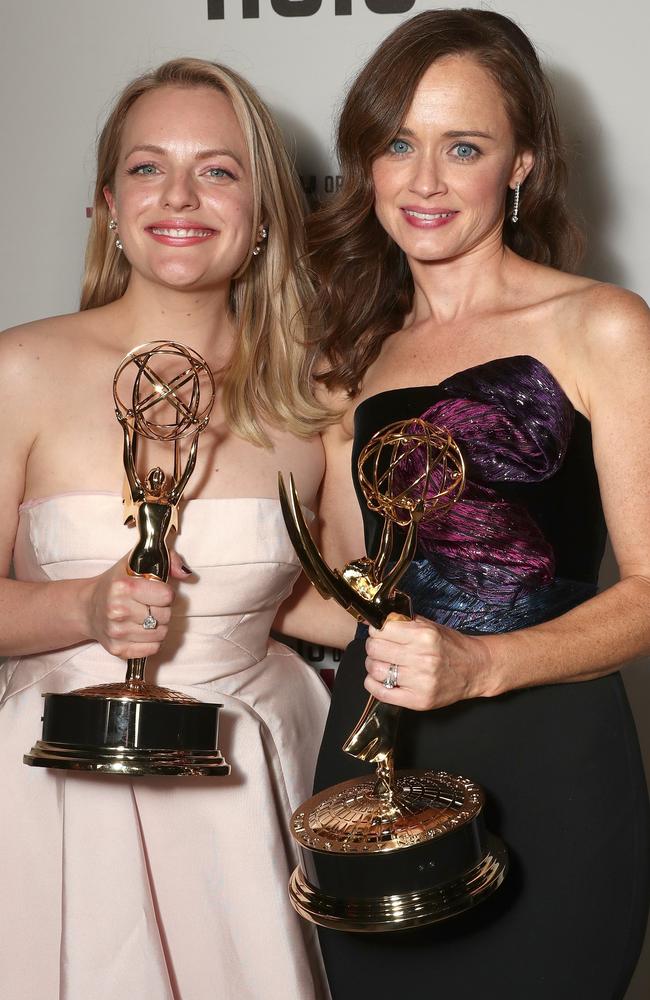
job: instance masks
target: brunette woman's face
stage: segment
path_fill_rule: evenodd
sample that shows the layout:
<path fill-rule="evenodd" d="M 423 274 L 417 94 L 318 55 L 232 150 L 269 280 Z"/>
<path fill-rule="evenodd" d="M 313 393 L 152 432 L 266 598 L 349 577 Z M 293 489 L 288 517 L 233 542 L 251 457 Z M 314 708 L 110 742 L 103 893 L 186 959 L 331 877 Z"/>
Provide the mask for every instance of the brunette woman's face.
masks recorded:
<path fill-rule="evenodd" d="M 504 105 L 502 93 L 488 72 L 469 56 L 446 56 L 432 63 L 421 79 L 402 127 L 383 154 L 374 161 L 372 171 L 375 193 L 375 211 L 382 226 L 412 261 L 432 262 L 453 259 L 490 242 L 500 242 L 507 187 L 523 181 L 533 165 L 532 153 L 516 151 L 514 136 Z"/>
<path fill-rule="evenodd" d="M 104 192 L 126 255 L 135 272 L 146 278 L 173 288 L 198 290 L 226 285 L 245 259 L 249 249 L 254 210 L 249 159 L 244 137 L 228 96 L 210 87 L 188 87 L 166 86 L 142 95 L 132 106 L 125 122 L 116 174 L 112 188 Z"/>

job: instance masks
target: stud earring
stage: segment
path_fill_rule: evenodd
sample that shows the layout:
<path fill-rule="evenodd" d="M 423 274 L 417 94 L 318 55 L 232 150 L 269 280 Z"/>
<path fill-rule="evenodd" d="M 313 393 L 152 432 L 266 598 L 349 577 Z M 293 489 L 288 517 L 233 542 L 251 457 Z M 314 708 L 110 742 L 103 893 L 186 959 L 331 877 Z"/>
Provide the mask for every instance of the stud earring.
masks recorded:
<path fill-rule="evenodd" d="M 263 247 L 264 242 L 268 236 L 268 228 L 265 226 L 260 226 L 258 233 L 258 242 L 251 253 L 255 256 L 259 255 Z"/>
<path fill-rule="evenodd" d="M 510 219 L 513 224 L 516 224 L 519 220 L 520 189 L 520 182 L 516 182 L 514 190 L 514 196 L 512 212 L 511 211 Z"/>

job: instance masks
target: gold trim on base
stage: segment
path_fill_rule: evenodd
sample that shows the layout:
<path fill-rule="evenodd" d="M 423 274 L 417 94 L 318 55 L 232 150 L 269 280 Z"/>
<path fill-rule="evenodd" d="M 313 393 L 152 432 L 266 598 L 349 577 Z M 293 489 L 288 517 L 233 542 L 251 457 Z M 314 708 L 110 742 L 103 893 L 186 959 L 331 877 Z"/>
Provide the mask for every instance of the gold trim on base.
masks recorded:
<path fill-rule="evenodd" d="M 174 690 L 140 681 L 124 681 L 76 689 L 67 693 L 79 697 L 92 698 L 105 700 L 109 699 L 124 701 L 145 701 L 168 702 L 176 704 L 191 705 L 202 704 L 199 700 L 191 696 L 183 694 Z"/>
<path fill-rule="evenodd" d="M 206 776 L 226 776 L 230 774 L 230 768 L 219 751 L 206 752 L 151 750 L 137 750 L 121 747 L 96 747 L 38 741 L 29 754 L 23 756 L 24 763 L 33 766 L 111 774 L 119 774 L 133 777 L 149 775 Z"/>
<path fill-rule="evenodd" d="M 345 899 L 328 896 L 310 884 L 301 868 L 296 868 L 290 880 L 289 889 L 290 900 L 299 915 L 311 922 L 327 928 L 355 932 L 381 932 L 411 929 L 447 919 L 471 908 L 483 900 L 500 886 L 507 872 L 507 850 L 497 838 L 488 837 L 488 850 L 478 865 L 457 880 L 432 888 L 424 888 L 417 892 L 403 893 L 366 899 Z"/>
<path fill-rule="evenodd" d="M 392 774 L 392 795 L 386 798 L 378 794 L 376 777 L 370 775 L 350 779 L 325 789 L 303 803 L 291 817 L 292 836 L 304 849 L 326 853 L 350 855 L 387 854 L 425 843 L 449 834 L 472 821 L 480 813 L 484 803 L 484 794 L 480 787 L 469 779 L 442 771 L 419 770 Z"/>

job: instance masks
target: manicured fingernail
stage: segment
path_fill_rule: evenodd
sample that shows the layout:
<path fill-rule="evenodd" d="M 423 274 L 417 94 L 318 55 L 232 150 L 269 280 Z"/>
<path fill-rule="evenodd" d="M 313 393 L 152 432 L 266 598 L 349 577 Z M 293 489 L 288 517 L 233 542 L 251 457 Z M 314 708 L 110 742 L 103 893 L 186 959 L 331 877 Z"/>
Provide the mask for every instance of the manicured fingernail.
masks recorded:
<path fill-rule="evenodd" d="M 190 568 L 183 563 L 181 563 L 181 568 L 184 573 L 190 576 L 193 572 Z"/>

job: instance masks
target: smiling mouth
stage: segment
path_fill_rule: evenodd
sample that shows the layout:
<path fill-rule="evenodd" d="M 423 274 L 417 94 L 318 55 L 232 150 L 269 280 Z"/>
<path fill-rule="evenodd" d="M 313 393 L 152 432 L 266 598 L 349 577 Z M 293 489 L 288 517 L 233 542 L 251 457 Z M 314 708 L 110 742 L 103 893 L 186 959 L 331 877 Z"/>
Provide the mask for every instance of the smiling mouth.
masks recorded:
<path fill-rule="evenodd" d="M 150 231 L 155 235 L 165 236 L 173 238 L 200 238 L 209 237 L 213 235 L 215 231 L 211 230 L 190 228 L 178 228 L 156 227 L 150 227 Z"/>
<path fill-rule="evenodd" d="M 427 213 L 415 211 L 416 210 L 402 209 L 407 216 L 426 221 L 433 221 L 450 218 L 457 213 L 452 211 L 436 213 Z"/>

